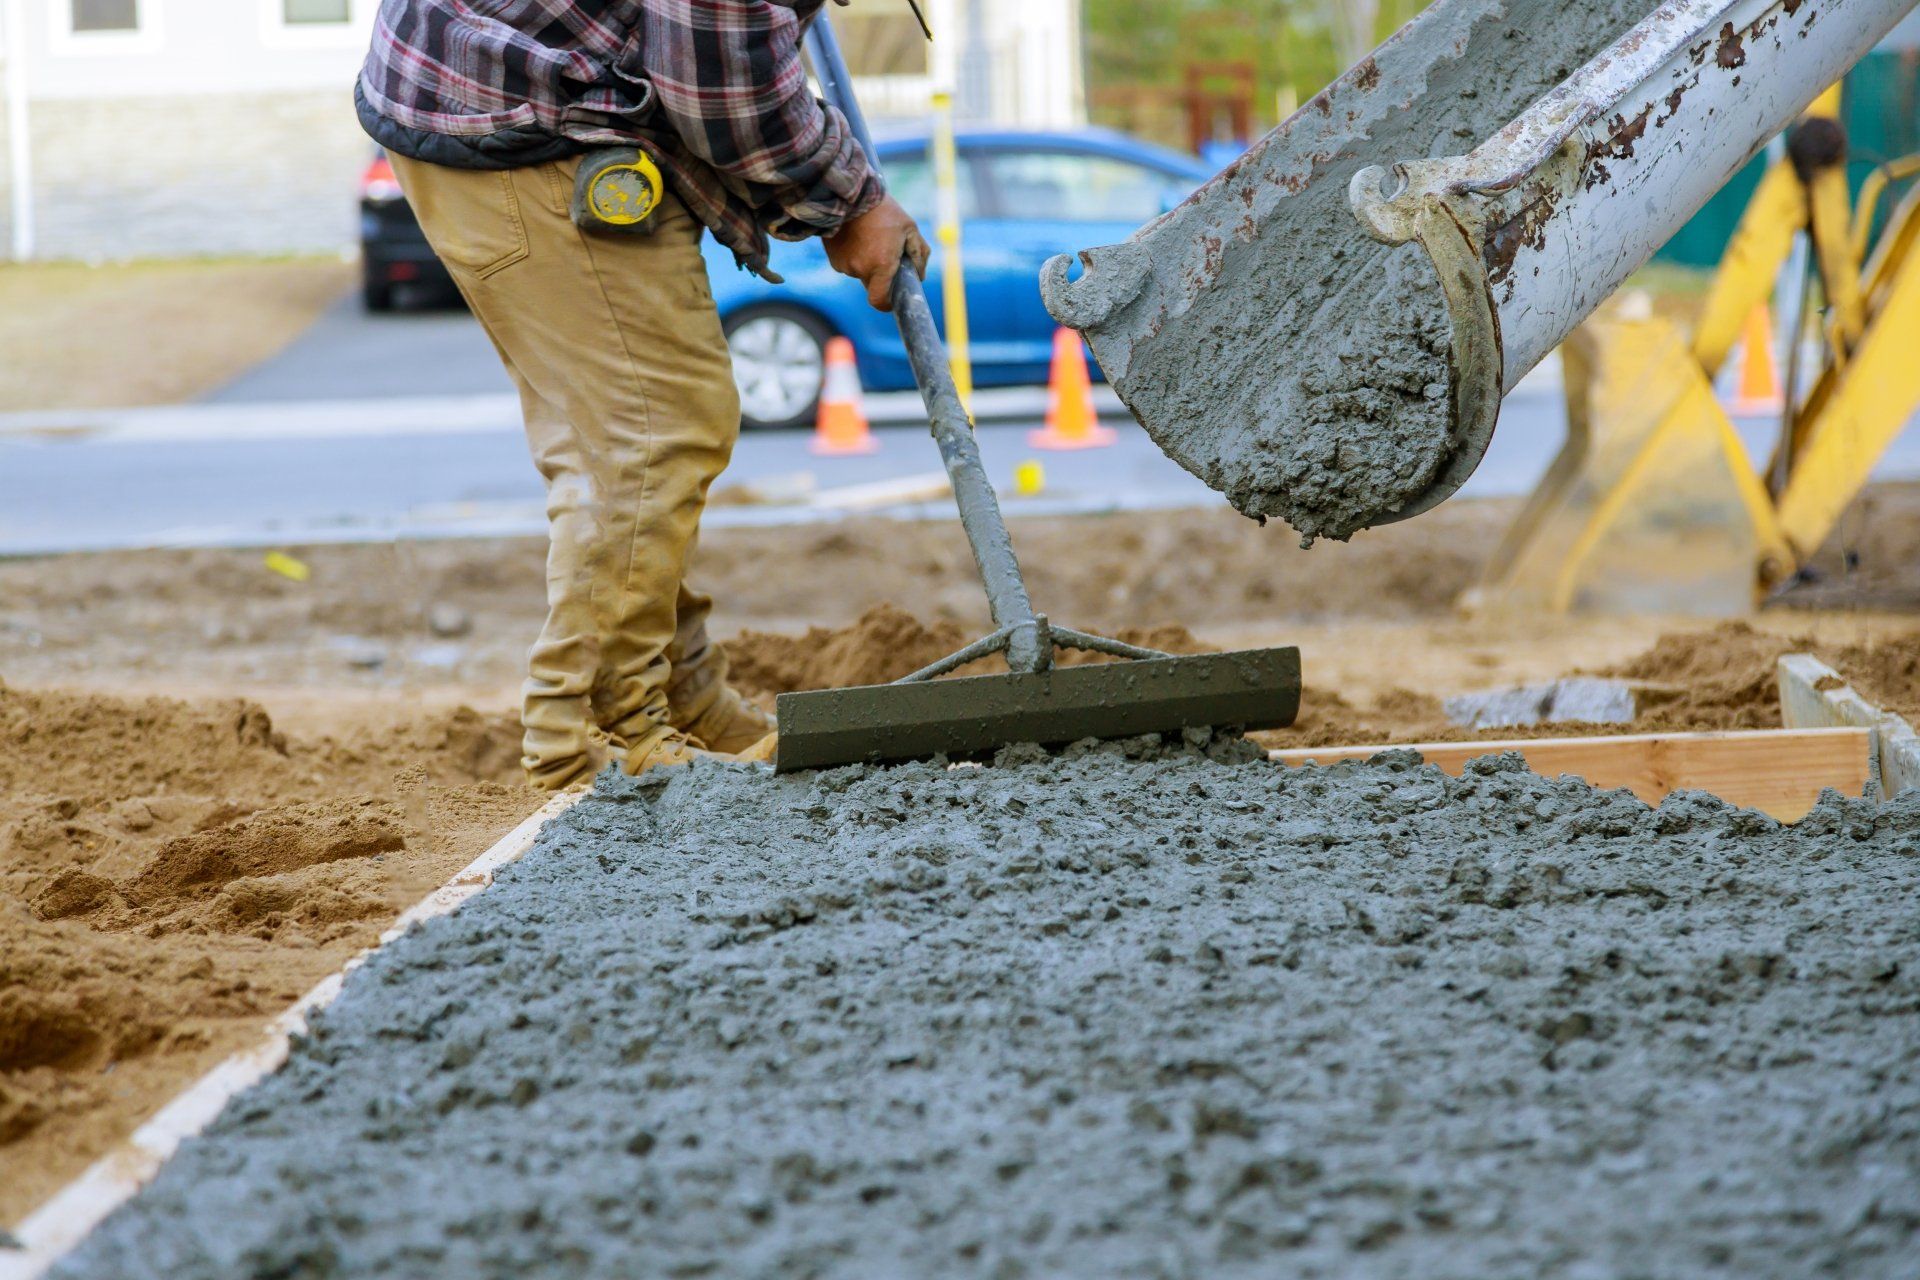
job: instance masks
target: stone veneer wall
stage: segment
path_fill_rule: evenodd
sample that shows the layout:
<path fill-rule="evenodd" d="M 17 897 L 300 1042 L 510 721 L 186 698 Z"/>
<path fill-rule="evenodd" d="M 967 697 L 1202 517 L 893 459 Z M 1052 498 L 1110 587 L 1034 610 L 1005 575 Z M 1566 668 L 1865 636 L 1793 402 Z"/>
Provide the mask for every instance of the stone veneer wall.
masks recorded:
<path fill-rule="evenodd" d="M 31 106 L 37 258 L 99 259 L 336 251 L 357 242 L 357 181 L 373 146 L 356 122 L 348 83 L 337 91 L 102 100 L 37 99 Z M 8 168 L 0 161 L 0 258 L 10 238 Z M 0 158 L 8 143 L 0 129 Z"/>

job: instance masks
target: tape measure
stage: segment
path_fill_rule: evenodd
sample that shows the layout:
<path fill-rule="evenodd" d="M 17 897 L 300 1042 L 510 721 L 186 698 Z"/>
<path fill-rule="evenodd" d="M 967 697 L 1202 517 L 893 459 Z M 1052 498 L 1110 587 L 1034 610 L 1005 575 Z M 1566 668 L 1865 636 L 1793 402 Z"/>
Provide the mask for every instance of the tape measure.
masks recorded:
<path fill-rule="evenodd" d="M 585 230 L 625 233 L 652 233 L 651 218 L 663 199 L 666 187 L 660 170 L 651 157 L 636 147 L 616 147 L 589 152 L 580 163 L 570 213 L 575 224 Z"/>

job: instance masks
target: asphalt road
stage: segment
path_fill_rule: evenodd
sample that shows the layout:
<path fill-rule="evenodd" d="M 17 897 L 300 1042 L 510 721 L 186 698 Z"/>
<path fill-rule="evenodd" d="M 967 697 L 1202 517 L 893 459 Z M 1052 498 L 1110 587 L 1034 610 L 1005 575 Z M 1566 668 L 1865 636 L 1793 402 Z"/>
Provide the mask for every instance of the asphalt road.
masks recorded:
<path fill-rule="evenodd" d="M 540 485 L 520 436 L 517 403 L 483 333 L 464 311 L 453 309 L 374 316 L 351 299 L 331 311 L 294 345 L 200 404 L 154 410 L 0 418 L 0 555 L 138 546 L 248 545 L 539 532 L 544 526 Z M 757 487 L 790 500 L 773 504 L 715 506 L 711 525 L 827 519 L 882 506 L 902 514 L 948 516 L 951 503 L 926 496 L 918 480 L 938 479 L 939 463 L 912 392 L 867 398 L 881 444 L 872 455 L 814 457 L 807 433 L 754 433 L 743 438 L 720 488 Z M 1120 429 L 1114 446 L 1080 453 L 1042 453 L 1026 441 L 1043 410 L 1044 393 L 1038 388 L 981 393 L 981 453 L 1010 511 L 1087 511 L 1215 504 L 1221 499 L 1162 455 L 1102 388 L 1105 420 Z M 1565 433 L 1557 376 L 1549 365 L 1508 396 L 1493 447 L 1462 493 L 1485 496 L 1525 494 L 1543 472 Z M 1920 432 L 1908 431 L 1876 474 L 1920 476 Z M 1028 459 L 1042 462 L 1046 485 L 1036 497 L 1013 495 L 1014 469 Z M 1770 438 L 1770 423 L 1742 423 L 1752 447 Z M 884 481 L 901 487 L 892 496 L 859 490 Z"/>
<path fill-rule="evenodd" d="M 67 434 L 0 434 L 0 555 L 143 546 L 247 545 L 538 532 L 544 528 L 540 482 L 528 459 L 510 396 L 342 402 L 330 410 L 310 404 L 211 406 L 101 420 Z M 946 498 L 927 499 L 919 480 L 939 480 L 939 456 L 922 425 L 877 428 L 878 451 L 850 457 L 815 457 L 807 433 L 750 433 L 742 439 L 716 492 L 755 486 L 786 502 L 711 507 L 710 525 L 815 520 L 884 507 L 902 514 L 950 515 Z M 1034 419 L 983 423 L 978 432 L 984 461 L 1010 512 L 1088 511 L 1210 505 L 1222 500 L 1159 452 L 1142 430 L 1116 415 L 1117 440 L 1106 448 L 1064 453 L 1038 451 L 1027 442 Z M 1545 466 L 1559 440 L 1557 399 L 1546 395 L 1517 406 L 1501 439 L 1466 492 L 1522 493 Z M 1014 494 L 1015 469 L 1037 459 L 1045 487 L 1030 498 Z M 886 482 L 901 491 L 867 489 Z"/>
<path fill-rule="evenodd" d="M 379 314 L 367 313 L 356 294 L 343 298 L 282 353 L 253 368 L 207 398 L 208 403 L 226 404 L 512 393 L 512 387 L 488 339 L 469 313 L 457 305 Z"/>

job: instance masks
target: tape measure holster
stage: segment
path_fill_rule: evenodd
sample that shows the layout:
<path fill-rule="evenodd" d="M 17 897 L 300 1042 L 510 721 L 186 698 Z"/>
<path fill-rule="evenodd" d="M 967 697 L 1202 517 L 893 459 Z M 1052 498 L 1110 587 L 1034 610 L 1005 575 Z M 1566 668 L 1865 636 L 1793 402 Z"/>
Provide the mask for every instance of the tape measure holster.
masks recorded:
<path fill-rule="evenodd" d="M 582 157 L 570 206 L 571 219 L 581 229 L 592 232 L 622 234 L 651 234 L 654 229 L 653 215 L 664 197 L 665 185 L 660 170 L 651 157 L 637 147 L 605 147 L 587 153 Z"/>

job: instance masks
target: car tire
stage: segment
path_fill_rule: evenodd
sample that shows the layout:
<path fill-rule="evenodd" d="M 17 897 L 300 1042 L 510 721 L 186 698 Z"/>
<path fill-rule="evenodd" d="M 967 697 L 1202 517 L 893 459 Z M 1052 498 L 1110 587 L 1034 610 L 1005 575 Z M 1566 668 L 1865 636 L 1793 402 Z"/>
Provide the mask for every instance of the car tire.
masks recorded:
<path fill-rule="evenodd" d="M 836 331 L 819 315 L 800 307 L 782 304 L 761 304 L 744 308 L 725 319 L 724 326 L 740 398 L 743 430 L 775 430 L 805 427 L 814 422 L 825 375 L 825 347 Z"/>
<path fill-rule="evenodd" d="M 392 284 L 375 276 L 370 269 L 363 279 L 362 299 L 367 312 L 380 313 L 392 312 L 396 305 L 395 290 Z"/>

